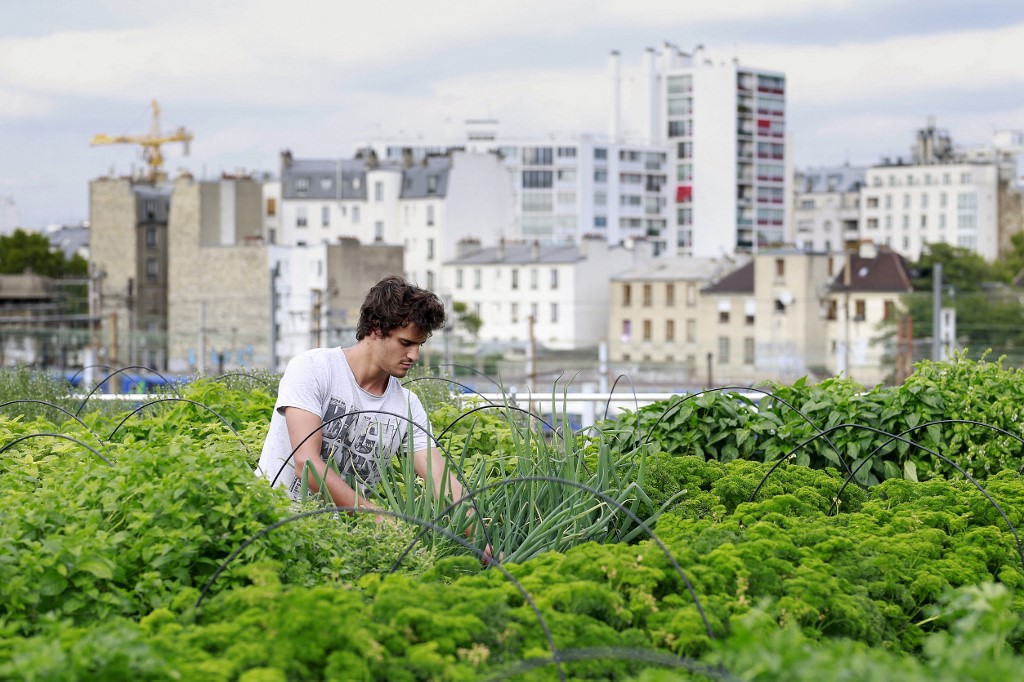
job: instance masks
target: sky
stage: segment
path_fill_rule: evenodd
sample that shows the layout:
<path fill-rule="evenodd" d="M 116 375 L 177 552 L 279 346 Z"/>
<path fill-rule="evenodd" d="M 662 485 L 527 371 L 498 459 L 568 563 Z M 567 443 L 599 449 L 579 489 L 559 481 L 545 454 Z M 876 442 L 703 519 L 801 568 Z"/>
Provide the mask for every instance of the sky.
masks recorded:
<path fill-rule="evenodd" d="M 996 130 L 1024 130 L 1024 4 L 1018 0 L 509 0 L 421 1 L 283 0 L 0 0 L 0 197 L 14 198 L 22 226 L 38 229 L 53 223 L 74 224 L 88 218 L 88 181 L 112 172 L 126 174 L 143 163 L 136 145 L 89 146 L 94 134 L 143 135 L 151 129 L 151 99 L 159 100 L 164 132 L 183 126 L 195 135 L 187 157 L 178 143 L 163 146 L 168 171 L 187 168 L 198 177 L 218 177 L 224 171 L 276 172 L 284 148 L 303 158 L 346 158 L 366 139 L 399 135 L 434 139 L 471 118 L 497 118 L 502 133 L 516 137 L 607 132 L 610 106 L 609 52 L 619 50 L 623 70 L 639 69 L 644 51 L 668 41 L 688 52 L 699 43 L 711 59 L 738 59 L 742 65 L 784 72 L 787 79 L 787 124 L 795 167 L 870 163 L 908 153 L 916 132 L 931 117 L 961 145 L 986 144 Z"/>

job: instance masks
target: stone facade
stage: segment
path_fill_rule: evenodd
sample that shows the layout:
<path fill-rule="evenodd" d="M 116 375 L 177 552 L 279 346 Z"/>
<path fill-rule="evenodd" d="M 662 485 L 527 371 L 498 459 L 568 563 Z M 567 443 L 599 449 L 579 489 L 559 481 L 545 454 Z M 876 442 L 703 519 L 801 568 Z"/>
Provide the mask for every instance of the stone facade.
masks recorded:
<path fill-rule="evenodd" d="M 258 238 L 262 233 L 262 185 L 246 177 L 204 183 L 184 176 L 175 181 L 170 222 L 168 331 L 169 369 L 175 372 L 216 371 L 250 367 L 268 367 L 270 363 L 271 308 L 270 293 L 270 260 L 267 246 Z"/>

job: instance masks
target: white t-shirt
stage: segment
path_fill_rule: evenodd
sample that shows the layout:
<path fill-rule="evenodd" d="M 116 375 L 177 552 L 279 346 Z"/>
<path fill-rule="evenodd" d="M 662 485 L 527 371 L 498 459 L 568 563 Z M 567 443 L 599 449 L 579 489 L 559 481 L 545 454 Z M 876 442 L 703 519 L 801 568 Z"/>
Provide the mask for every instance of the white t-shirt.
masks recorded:
<path fill-rule="evenodd" d="M 413 451 L 426 450 L 428 442 L 429 421 L 418 397 L 407 389 L 394 377 L 390 377 L 384 394 L 377 397 L 358 386 L 342 348 L 312 349 L 291 360 L 281 380 L 275 407 L 256 473 L 266 478 L 276 486 L 286 486 L 291 496 L 298 501 L 301 494 L 302 480 L 296 477 L 291 445 L 283 412 L 285 407 L 296 407 L 321 416 L 323 420 L 321 458 L 326 462 L 333 457 L 343 478 L 361 492 L 380 481 L 381 469 L 388 465 L 396 451 L 407 443 L 408 429 L 412 428 Z M 410 417 L 417 426 L 409 424 Z"/>

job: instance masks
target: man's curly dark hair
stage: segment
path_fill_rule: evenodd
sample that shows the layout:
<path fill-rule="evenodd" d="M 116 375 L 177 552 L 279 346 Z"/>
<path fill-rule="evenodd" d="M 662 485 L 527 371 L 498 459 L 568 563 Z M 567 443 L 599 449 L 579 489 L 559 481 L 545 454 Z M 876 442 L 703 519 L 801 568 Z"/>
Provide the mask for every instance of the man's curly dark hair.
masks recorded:
<path fill-rule="evenodd" d="M 360 309 L 360 315 L 356 330 L 356 339 L 361 340 L 376 330 L 385 336 L 395 329 L 414 324 L 429 336 L 436 330 L 444 326 L 446 319 L 444 307 L 440 300 L 433 292 L 410 284 L 402 277 L 390 276 L 381 280 L 370 289 Z"/>

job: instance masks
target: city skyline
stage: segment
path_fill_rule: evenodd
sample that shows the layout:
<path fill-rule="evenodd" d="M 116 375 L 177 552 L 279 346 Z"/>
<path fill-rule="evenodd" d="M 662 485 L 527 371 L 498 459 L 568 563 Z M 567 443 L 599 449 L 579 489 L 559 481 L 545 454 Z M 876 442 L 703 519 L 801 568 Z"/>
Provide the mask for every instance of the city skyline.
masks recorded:
<path fill-rule="evenodd" d="M 268 1 L 182 2 L 173 7 L 125 0 L 98 0 L 72 4 L 7 2 L 0 37 L 0 195 L 15 199 L 23 226 L 34 228 L 88 217 L 88 181 L 112 170 L 121 175 L 142 164 L 134 145 L 88 147 L 92 134 L 145 134 L 150 128 L 150 99 L 160 101 L 165 132 L 183 125 L 196 135 L 188 158 L 176 143 L 164 147 L 169 172 L 185 167 L 198 176 L 214 177 L 240 169 L 277 172 L 278 151 L 288 147 L 300 156 L 344 157 L 369 138 L 399 135 L 433 137 L 469 118 L 496 118 L 505 135 L 605 134 L 610 102 L 606 55 L 619 49 L 624 69 L 638 69 L 645 48 L 669 41 L 688 51 L 701 43 L 712 60 L 737 58 L 745 65 L 785 72 L 794 167 L 875 163 L 885 156 L 907 155 L 915 132 L 931 116 L 961 144 L 987 143 L 996 129 L 1024 129 L 1024 104 L 1016 94 L 1024 80 L 1018 47 L 1024 40 L 1024 9 L 1009 2 L 870 2 L 785 0 L 777 3 L 565 2 L 555 6 L 529 1 L 512 4 L 392 3 L 383 8 L 310 1 L 281 6 Z"/>

